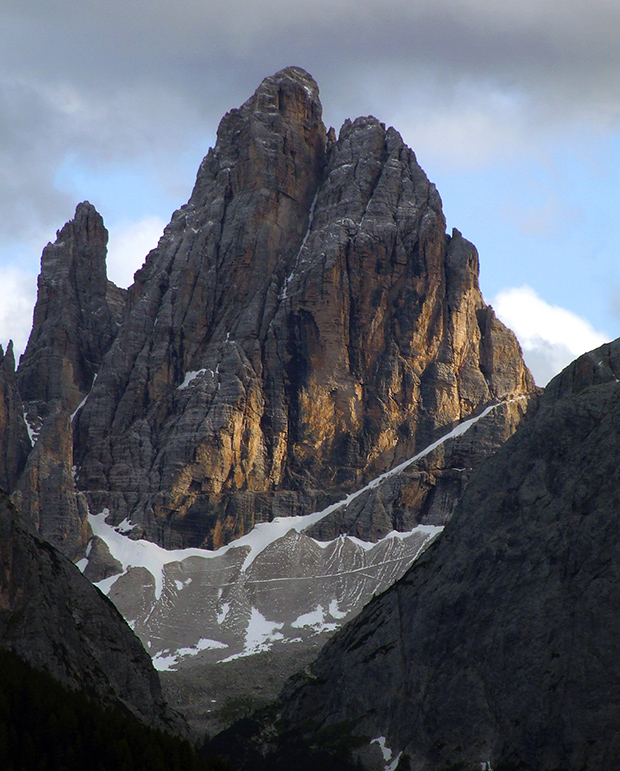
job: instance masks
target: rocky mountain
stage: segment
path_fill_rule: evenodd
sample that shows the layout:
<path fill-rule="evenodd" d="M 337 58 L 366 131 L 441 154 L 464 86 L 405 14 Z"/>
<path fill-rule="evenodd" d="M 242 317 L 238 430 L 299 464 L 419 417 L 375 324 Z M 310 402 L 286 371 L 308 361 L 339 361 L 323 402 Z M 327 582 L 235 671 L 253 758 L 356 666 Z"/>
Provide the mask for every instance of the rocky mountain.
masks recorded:
<path fill-rule="evenodd" d="M 119 290 L 111 288 L 105 274 L 105 227 L 92 207 L 85 203 L 44 252 L 33 331 L 16 377 L 32 430 L 38 431 L 41 419 L 58 411 L 71 415 L 73 432 L 71 467 L 75 466 L 77 490 L 84 493 L 93 513 L 108 508 L 113 524 L 128 518 L 145 537 L 165 547 L 219 547 L 275 516 L 303 515 L 333 503 L 423 448 L 443 432 L 493 400 L 532 393 L 534 388 L 514 336 L 498 321 L 479 293 L 477 251 L 457 232 L 447 236 L 439 196 L 396 131 L 369 117 L 345 123 L 338 138 L 323 126 L 317 85 L 305 71 L 291 67 L 264 81 L 249 101 L 223 118 L 215 145 L 202 163 L 191 199 L 175 215 L 130 288 L 125 309 Z M 86 544 L 56 532 L 57 543 L 69 538 L 68 553 Z M 53 431 L 69 440 L 67 422 L 59 419 Z"/>
<path fill-rule="evenodd" d="M 176 212 L 127 293 L 108 282 L 105 266 L 107 235 L 101 216 L 86 202 L 44 250 L 32 334 L 15 375 L 9 351 L 0 372 L 0 385 L 8 395 L 0 421 L 6 428 L 5 479 L 15 504 L 39 534 L 62 550 L 115 601 L 162 669 L 241 658 L 287 645 L 313 645 L 359 611 L 370 598 L 399 578 L 449 520 L 473 471 L 535 411 L 538 395 L 515 338 L 480 296 L 477 251 L 457 230 L 447 235 L 440 197 L 397 131 L 368 116 L 345 122 L 338 135 L 324 126 L 316 82 L 305 71 L 292 66 L 264 80 L 247 102 L 223 116 L 215 145 L 202 162 L 189 202 Z"/>
<path fill-rule="evenodd" d="M 620 340 L 580 357 L 549 384 L 536 416 L 501 447 L 474 476 L 444 533 L 394 586 L 373 601 L 327 644 L 310 671 L 289 683 L 276 709 L 222 737 L 214 746 L 233 748 L 233 735 L 250 736 L 235 768 L 286 768 L 325 737 L 332 736 L 331 759 L 345 769 L 356 754 L 366 768 L 416 769 L 469 768 L 552 770 L 615 768 L 619 758 L 618 623 L 620 617 L 618 509 L 620 441 Z M 274 724 L 281 738 L 273 742 Z"/>
<path fill-rule="evenodd" d="M 186 731 L 181 720 L 166 707 L 156 673 L 138 638 L 132 633 L 116 609 L 76 568 L 68 559 L 26 527 L 6 494 L 0 494 L 0 647 L 13 652 L 39 670 L 44 670 L 69 689 L 84 691 L 100 705 L 126 708 L 143 723 L 177 733 Z"/>

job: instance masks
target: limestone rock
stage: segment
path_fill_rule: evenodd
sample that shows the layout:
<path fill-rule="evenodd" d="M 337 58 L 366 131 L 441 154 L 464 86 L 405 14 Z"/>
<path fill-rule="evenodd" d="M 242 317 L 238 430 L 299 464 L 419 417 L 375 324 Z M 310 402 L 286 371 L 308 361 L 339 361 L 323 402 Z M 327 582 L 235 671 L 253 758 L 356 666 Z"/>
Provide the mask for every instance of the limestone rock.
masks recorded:
<path fill-rule="evenodd" d="M 11 492 L 14 488 L 24 468 L 31 446 L 24 418 L 20 396 L 16 384 L 13 345 L 10 341 L 5 354 L 0 346 L 0 486 L 4 491 Z"/>
<path fill-rule="evenodd" d="M 73 434 L 69 415 L 56 404 L 53 411 L 44 422 L 12 497 L 24 519 L 39 532 L 41 536 L 58 548 L 71 559 L 76 559 L 84 553 L 89 536 L 87 517 L 88 510 L 85 496 L 75 489 L 73 461 Z"/>
<path fill-rule="evenodd" d="M 22 399 L 27 405 L 29 420 L 38 427 L 50 410 L 50 404 L 59 405 L 71 414 L 88 392 L 103 358 L 116 334 L 117 326 L 124 313 L 123 291 L 108 282 L 106 273 L 107 233 L 100 215 L 90 203 L 84 202 L 76 208 L 75 217 L 58 232 L 56 241 L 47 245 L 42 254 L 37 301 L 34 312 L 32 333 L 18 367 L 17 382 Z"/>
<path fill-rule="evenodd" d="M 398 583 L 368 605 L 363 612 L 328 643 L 309 673 L 290 682 L 276 710 L 245 727 L 238 769 L 250 758 L 252 769 L 287 767 L 294 742 L 299 754 L 340 725 L 340 755 L 358 739 L 364 768 L 381 768 L 381 755 L 370 740 L 379 736 L 404 768 L 416 769 L 494 767 L 542 771 L 610 768 L 616 765 L 620 750 L 620 702 L 618 684 L 618 621 L 620 614 L 620 541 L 618 523 L 618 491 L 620 487 L 620 339 L 578 359 L 551 382 L 535 417 L 506 442 L 472 479 L 445 532 Z M 277 742 L 267 738 L 275 723 L 281 732 Z M 231 745 L 236 729 L 222 738 Z M 353 761 L 350 752 L 341 767 Z"/>
<path fill-rule="evenodd" d="M 106 269 L 107 233 L 100 215 L 90 203 L 84 202 L 76 207 L 75 217 L 58 232 L 56 242 L 48 245 L 43 252 L 31 335 L 17 371 L 17 385 L 34 446 L 19 482 L 13 481 L 14 498 L 23 516 L 47 539 L 73 559 L 82 554 L 88 540 L 86 499 L 76 492 L 74 478 L 72 417 L 88 394 L 104 356 L 116 334 L 125 311 L 126 292 L 108 281 Z"/>
<path fill-rule="evenodd" d="M 306 534 L 320 540 L 330 540 L 342 534 L 348 534 L 366 541 L 377 541 L 392 531 L 408 532 L 418 525 L 446 525 L 452 517 L 454 510 L 474 472 L 510 437 L 521 424 L 532 417 L 538 406 L 538 400 L 533 394 L 502 403 L 463 435 L 440 445 L 397 475 L 387 477 L 342 508 L 338 509 L 307 530 Z"/>
<path fill-rule="evenodd" d="M 76 459 L 79 489 L 87 494 L 93 512 L 108 508 L 115 523 L 129 517 L 146 537 L 168 547 L 222 545 L 275 516 L 309 513 L 352 491 L 416 451 L 493 399 L 529 394 L 535 389 L 516 340 L 484 303 L 478 287 L 478 254 L 457 230 L 447 237 L 438 193 L 396 131 L 369 117 L 345 122 L 338 139 L 326 137 L 316 83 L 300 68 L 288 68 L 265 80 L 245 104 L 222 119 L 215 148 L 203 160 L 190 201 L 176 213 L 130 289 L 129 311 L 85 404 L 76 417 Z"/>
<path fill-rule="evenodd" d="M 112 604 L 59 552 L 25 527 L 7 496 L 0 492 L 0 645 L 15 652 L 35 667 L 45 670 L 68 687 L 84 690 L 100 703 L 109 706 L 123 705 L 144 723 L 181 733 L 185 730 L 182 721 L 167 708 L 162 698 L 159 682 L 148 655 Z"/>

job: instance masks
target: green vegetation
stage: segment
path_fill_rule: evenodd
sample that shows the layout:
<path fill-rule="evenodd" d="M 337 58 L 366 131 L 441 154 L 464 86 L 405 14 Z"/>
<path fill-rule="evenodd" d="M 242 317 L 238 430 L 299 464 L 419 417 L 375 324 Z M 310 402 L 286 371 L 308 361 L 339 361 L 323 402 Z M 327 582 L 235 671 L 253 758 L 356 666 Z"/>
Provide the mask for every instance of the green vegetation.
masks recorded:
<path fill-rule="evenodd" d="M 217 761 L 205 762 L 187 742 L 162 731 L 146 728 L 124 708 L 104 709 L 83 693 L 68 690 L 46 673 L 33 668 L 13 653 L 0 650 L 0 768 L 6 771 L 120 771 L 222 771 L 227 767 Z"/>

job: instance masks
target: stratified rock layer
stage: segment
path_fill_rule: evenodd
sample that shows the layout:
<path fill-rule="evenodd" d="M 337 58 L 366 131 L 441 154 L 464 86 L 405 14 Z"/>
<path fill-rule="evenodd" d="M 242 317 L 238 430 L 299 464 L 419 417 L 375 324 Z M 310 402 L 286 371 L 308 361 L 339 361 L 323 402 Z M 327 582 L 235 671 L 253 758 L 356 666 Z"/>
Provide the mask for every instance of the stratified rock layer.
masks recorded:
<path fill-rule="evenodd" d="M 412 770 L 485 767 L 542 771 L 613 768 L 618 765 L 620 726 L 620 541 L 618 523 L 620 479 L 620 344 L 618 340 L 578 359 L 549 384 L 537 415 L 495 454 L 472 479 L 448 527 L 401 581 L 375 600 L 327 645 L 308 675 L 290 684 L 277 710 L 243 733 L 254 735 L 238 768 L 261 769 L 268 754 L 268 768 L 288 768 L 293 754 L 340 727 L 340 749 L 346 756 L 346 736 L 362 737 L 359 751 L 367 768 L 382 768 L 378 744 L 368 745 L 369 740 L 382 736 L 395 757 L 402 752 L 401 763 Z M 282 734 L 278 744 L 267 737 L 275 722 Z M 217 744 L 232 747 L 234 731 Z"/>
<path fill-rule="evenodd" d="M 176 732 L 184 730 L 182 721 L 166 709 L 157 676 L 148 655 L 113 605 L 56 549 L 29 531 L 20 520 L 6 494 L 0 492 L 0 645 L 13 651 L 37 668 L 45 670 L 68 687 L 83 690 L 105 706 L 122 704 L 137 716 L 142 722 Z"/>
<path fill-rule="evenodd" d="M 78 487 L 88 494 L 93 512 L 109 508 L 116 523 L 128 517 L 146 537 L 168 547 L 222 545 L 275 516 L 309 513 L 346 494 L 420 449 L 445 430 L 493 399 L 532 392 L 533 385 L 514 336 L 498 321 L 479 293 L 477 252 L 457 231 L 447 237 L 439 196 L 396 131 L 369 117 L 345 123 L 337 140 L 326 137 L 316 83 L 302 69 L 289 68 L 264 81 L 250 100 L 222 120 L 216 145 L 202 163 L 191 199 L 174 217 L 131 288 L 129 313 L 76 420 Z"/>

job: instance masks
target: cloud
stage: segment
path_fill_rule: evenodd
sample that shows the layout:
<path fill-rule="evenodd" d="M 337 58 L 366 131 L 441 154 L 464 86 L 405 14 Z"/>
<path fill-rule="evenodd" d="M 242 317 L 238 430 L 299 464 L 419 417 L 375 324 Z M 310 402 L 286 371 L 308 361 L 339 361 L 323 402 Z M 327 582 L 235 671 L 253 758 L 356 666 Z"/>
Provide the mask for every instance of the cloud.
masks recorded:
<path fill-rule="evenodd" d="M 128 287 L 133 281 L 133 275 L 143 264 L 147 253 L 156 246 L 166 224 L 163 220 L 155 216 L 149 216 L 137 222 L 125 223 L 110 228 L 110 235 L 108 248 L 107 265 L 108 278 L 121 287 Z"/>
<path fill-rule="evenodd" d="M 500 291 L 493 300 L 492 304 L 498 317 L 515 332 L 523 350 L 524 357 L 538 385 L 544 385 L 554 376 L 578 356 L 609 341 L 609 336 L 594 329 L 589 322 L 576 314 L 561 307 L 549 305 L 529 286 L 521 286 Z"/>
<path fill-rule="evenodd" d="M 54 172 L 70 152 L 86 158 L 93 165 L 147 158 L 162 170 L 160 182 L 174 174 L 182 148 L 212 134 L 222 114 L 251 94 L 261 78 L 288 64 L 300 64 L 313 73 L 322 87 L 327 120 L 338 127 L 344 118 L 370 112 L 399 128 L 420 154 L 445 155 L 449 163 L 484 163 L 492 156 L 532 146 L 536 131 L 550 131 L 567 121 L 592 122 L 603 129 L 616 124 L 620 115 L 620 4 L 615 0 L 518 0 L 416 0 L 314 0 L 310 2 L 275 0 L 153 0 L 147 5 L 119 0 L 75 2 L 71 0 L 5 0 L 0 37 L 0 233 L 5 237 L 27 231 L 34 224 L 57 225 L 74 201 L 55 185 Z"/>
<path fill-rule="evenodd" d="M 31 331 L 34 305 L 36 300 L 36 276 L 11 266 L 0 268 L 0 342 L 5 350 L 9 340 L 13 339 L 16 363 L 25 348 Z"/>

